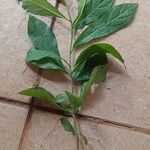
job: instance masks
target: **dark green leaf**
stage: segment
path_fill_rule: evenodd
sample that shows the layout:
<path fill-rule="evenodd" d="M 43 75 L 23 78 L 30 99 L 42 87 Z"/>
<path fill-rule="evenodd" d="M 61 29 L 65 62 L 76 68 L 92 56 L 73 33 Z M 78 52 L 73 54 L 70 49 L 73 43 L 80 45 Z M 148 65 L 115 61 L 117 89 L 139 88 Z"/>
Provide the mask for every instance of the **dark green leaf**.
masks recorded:
<path fill-rule="evenodd" d="M 82 13 L 79 17 L 78 15 L 78 20 L 75 21 L 77 22 L 74 22 L 74 27 L 77 29 L 81 28 L 90 23 L 94 21 L 103 14 L 109 10 L 110 10 L 111 6 L 112 7 L 114 0 L 87 0 L 86 3 L 85 7 L 83 7 L 84 9 L 80 12 Z M 81 3 L 78 4 L 82 3 L 83 0 L 77 0 Z"/>
<path fill-rule="evenodd" d="M 110 44 L 102 43 L 101 44 L 93 45 L 86 49 L 82 51 L 78 58 L 77 59 L 76 64 L 75 62 L 75 67 L 73 71 L 73 78 L 76 80 L 81 80 L 79 81 L 88 80 L 90 77 L 91 73 L 96 66 L 101 65 L 106 65 L 108 63 L 106 53 L 108 53 L 112 55 L 117 59 L 123 63 L 124 63 L 124 61 L 122 57 L 118 51 L 112 46 Z"/>
<path fill-rule="evenodd" d="M 74 136 L 75 134 L 75 129 L 74 128 L 66 117 L 64 117 L 60 119 L 61 121 L 61 123 L 63 127 L 65 130 L 66 131 L 71 132 Z"/>
<path fill-rule="evenodd" d="M 54 34 L 52 30 L 42 21 L 32 16 L 29 17 L 28 26 L 28 34 L 35 48 L 42 50 L 50 51 L 51 52 L 59 56 L 60 56 L 58 48 L 56 39 Z"/>
<path fill-rule="evenodd" d="M 45 69 L 50 69 L 65 70 L 63 65 L 59 56 L 55 54 L 50 52 L 51 51 L 39 50 L 38 50 L 34 48 L 33 48 L 29 50 L 27 54 L 26 61 L 28 63 L 40 68 Z"/>
<path fill-rule="evenodd" d="M 77 39 L 74 45 L 74 47 L 76 47 L 80 45 L 88 42 L 94 39 L 103 37 L 111 34 L 121 29 L 126 25 L 132 20 L 134 16 L 138 5 L 135 3 L 129 4 L 131 3 L 125 3 L 127 4 L 123 4 L 115 6 L 109 13 L 105 13 L 101 19 L 94 22 L 84 31 L 81 34 Z"/>
<path fill-rule="evenodd" d="M 73 72 L 73 76 L 74 80 L 81 81 L 89 80 L 89 79 L 94 68 L 99 65 L 104 65 L 108 63 L 107 59 L 107 55 L 104 53 L 96 53 L 92 55 L 90 55 L 92 56 L 84 60 L 86 61 L 79 63 Z M 84 66 L 82 65 L 83 63 L 84 65 Z"/>
<path fill-rule="evenodd" d="M 19 93 L 19 94 L 28 96 L 35 97 L 40 100 L 44 100 L 50 102 L 50 103 L 54 103 L 55 100 L 53 95 L 43 88 L 41 87 L 33 87 L 35 88 L 30 88 L 26 90 L 24 90 L 20 92 Z"/>
<path fill-rule="evenodd" d="M 22 6 L 26 11 L 35 15 L 48 16 L 53 16 L 63 18 L 65 17 L 59 12 L 59 10 L 52 5 L 46 0 L 22 0 Z"/>
<path fill-rule="evenodd" d="M 78 58 L 77 57 L 76 66 L 79 62 L 80 63 L 86 60 L 92 55 L 96 54 L 96 53 L 100 54 L 104 53 L 108 53 L 110 54 L 123 63 L 124 63 L 124 61 L 121 55 L 112 45 L 105 43 L 99 43 L 101 44 L 97 44 L 93 45 L 82 51 Z"/>
<path fill-rule="evenodd" d="M 27 63 L 31 64 L 37 67 L 45 69 L 55 69 L 65 71 L 65 68 L 62 63 L 58 48 L 55 36 L 53 32 L 45 23 L 38 19 L 32 16 L 30 16 L 28 24 L 28 34 L 32 41 L 35 48 L 32 48 L 28 51 L 26 59 Z"/>

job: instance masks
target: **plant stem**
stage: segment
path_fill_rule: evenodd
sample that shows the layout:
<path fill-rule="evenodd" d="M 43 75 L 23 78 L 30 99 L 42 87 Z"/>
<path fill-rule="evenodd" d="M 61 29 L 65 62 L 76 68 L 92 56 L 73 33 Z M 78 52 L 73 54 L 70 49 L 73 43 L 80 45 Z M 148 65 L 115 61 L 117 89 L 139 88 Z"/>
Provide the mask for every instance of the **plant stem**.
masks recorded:
<path fill-rule="evenodd" d="M 79 140 L 80 142 L 79 138 L 78 129 L 78 125 L 75 113 L 72 114 L 73 118 L 74 124 L 75 129 L 76 141 L 77 150 L 81 149 L 80 148 L 80 145 Z"/>
<path fill-rule="evenodd" d="M 73 45 L 74 35 L 73 24 L 70 12 L 69 13 L 69 9 L 68 8 L 68 13 L 70 21 L 71 33 L 71 38 L 69 52 L 69 58 L 70 72 L 71 84 L 71 88 L 73 94 L 74 92 L 74 85 L 72 75 L 72 57 Z"/>
<path fill-rule="evenodd" d="M 72 54 L 74 47 L 73 49 L 74 36 L 75 32 L 74 34 L 73 23 L 70 12 L 69 13 L 69 9 L 66 10 L 68 10 L 69 20 L 70 18 L 71 33 L 71 38 L 69 52 L 69 63 L 68 63 L 70 66 L 70 75 L 69 73 L 71 80 L 71 89 L 73 94 L 74 92 L 74 83 L 72 75 L 72 66 L 73 68 L 72 59 Z M 76 142 L 77 150 L 81 149 L 80 148 L 79 146 L 80 146 L 79 140 L 80 142 L 79 138 L 78 129 L 78 123 L 77 122 L 75 113 L 72 114 L 72 115 L 74 123 L 75 130 Z"/>

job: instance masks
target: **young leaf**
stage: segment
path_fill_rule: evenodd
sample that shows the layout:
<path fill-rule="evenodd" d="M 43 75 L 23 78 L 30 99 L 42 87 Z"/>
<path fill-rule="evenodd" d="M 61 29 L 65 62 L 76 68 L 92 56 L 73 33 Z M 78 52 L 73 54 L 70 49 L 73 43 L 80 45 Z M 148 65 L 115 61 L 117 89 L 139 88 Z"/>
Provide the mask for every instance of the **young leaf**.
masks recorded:
<path fill-rule="evenodd" d="M 57 17 L 64 18 L 63 14 L 60 13 L 59 10 L 52 5 L 46 0 L 22 0 L 22 6 L 26 11 L 35 15 L 48 16 L 53 16 Z"/>
<path fill-rule="evenodd" d="M 63 102 L 69 101 L 68 96 L 67 97 L 66 93 L 64 93 L 57 95 L 55 98 L 55 102 L 58 104 L 65 103 Z"/>
<path fill-rule="evenodd" d="M 83 103 L 83 99 L 82 98 L 75 95 L 70 92 L 67 91 L 65 92 L 68 97 L 68 100 L 69 98 L 71 108 L 73 108 L 73 110 L 75 113 L 78 109 Z"/>
<path fill-rule="evenodd" d="M 66 131 L 71 132 L 74 136 L 75 134 L 75 129 L 74 128 L 66 117 L 64 117 L 60 119 L 61 121 L 61 123 L 63 127 L 65 130 Z"/>
<path fill-rule="evenodd" d="M 35 88 L 30 88 L 26 90 L 24 90 L 20 92 L 19 93 L 19 94 L 28 96 L 35 97 L 40 100 L 44 100 L 50 102 L 50 103 L 54 103 L 55 100 L 53 95 L 43 88 L 41 87 L 33 87 Z"/>
<path fill-rule="evenodd" d="M 90 23 L 94 21 L 103 14 L 111 9 L 112 5 L 113 7 L 114 0 L 87 0 L 85 6 L 81 12 L 79 16 L 78 14 L 78 19 L 77 19 L 75 23 L 74 21 L 74 28 L 77 29 L 83 28 L 84 26 L 89 24 Z M 83 3 L 82 1 L 84 0 L 78 0 L 79 2 L 79 6 L 81 2 L 82 3 Z"/>
<path fill-rule="evenodd" d="M 101 19 L 94 22 L 86 29 L 81 34 L 77 39 L 75 42 L 74 47 L 76 47 L 78 46 L 86 43 L 89 42 L 94 39 L 103 37 L 111 34 L 121 29 L 126 25 L 132 20 L 134 16 L 138 5 L 135 3 L 127 3 L 125 4 L 121 4 L 114 7 L 109 13 L 105 13 Z"/>
<path fill-rule="evenodd" d="M 63 65 L 59 56 L 54 53 L 50 52 L 51 51 L 42 50 L 38 50 L 34 48 L 32 48 L 28 51 L 26 59 L 26 62 L 40 68 L 45 69 L 52 69 L 63 70 L 61 71 L 65 70 Z"/>
<path fill-rule="evenodd" d="M 89 81 L 86 81 L 81 84 L 83 84 L 82 87 L 81 93 L 81 97 L 84 97 L 85 95 L 90 89 L 93 84 L 99 84 L 100 82 L 104 82 L 106 78 L 107 69 L 107 65 L 100 65 L 94 68 Z"/>

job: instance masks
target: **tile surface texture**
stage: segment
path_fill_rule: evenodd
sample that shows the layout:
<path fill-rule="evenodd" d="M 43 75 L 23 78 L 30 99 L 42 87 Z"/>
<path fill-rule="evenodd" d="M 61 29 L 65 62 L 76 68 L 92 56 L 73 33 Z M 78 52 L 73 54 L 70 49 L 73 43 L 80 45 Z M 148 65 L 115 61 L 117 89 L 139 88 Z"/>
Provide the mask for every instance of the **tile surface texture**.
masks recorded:
<path fill-rule="evenodd" d="M 9 1 L 5 0 L 1 0 L 0 3 L 0 65 L 1 63 L 0 72 L 0 96 L 3 97 L 27 102 L 29 98 L 23 97 L 18 95 L 17 93 L 25 88 L 31 87 L 32 86 L 37 75 L 36 74 L 36 70 L 38 69 L 30 69 L 32 68 L 26 66 L 25 59 L 26 54 L 27 50 L 31 47 L 31 44 L 29 39 L 27 35 L 27 22 L 28 18 L 23 9 L 17 4 L 17 0 L 13 0 Z"/>
<path fill-rule="evenodd" d="M 82 143 L 81 146 L 83 150 L 138 150 L 149 150 L 150 148 L 150 136 L 141 134 L 123 129 L 118 128 L 110 126 L 100 125 L 102 124 L 97 124 L 87 121 L 81 121 L 83 120 L 79 121 L 82 133 L 88 137 L 88 142 L 89 142 L 88 146 L 87 146 Z M 24 145 L 24 150 L 76 150 L 75 139 L 70 133 L 65 132 L 59 122 L 60 116 L 35 110 L 33 114 L 30 126 L 30 129 L 26 138 Z"/>
<path fill-rule="evenodd" d="M 20 140 L 22 133 L 22 132 L 26 118 L 28 110 L 27 108 L 23 108 L 16 106 L 0 103 L 0 150 L 17 150 L 19 145 Z"/>

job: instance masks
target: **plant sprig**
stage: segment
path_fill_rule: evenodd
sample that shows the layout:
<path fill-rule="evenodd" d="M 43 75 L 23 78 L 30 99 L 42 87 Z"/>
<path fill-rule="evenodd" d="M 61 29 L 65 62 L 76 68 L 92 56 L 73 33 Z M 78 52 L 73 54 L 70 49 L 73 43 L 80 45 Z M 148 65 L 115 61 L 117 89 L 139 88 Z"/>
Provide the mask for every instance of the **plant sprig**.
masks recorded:
<path fill-rule="evenodd" d="M 71 133 L 76 136 L 77 146 L 77 150 L 80 148 L 79 144 L 81 137 L 87 145 L 87 139 L 83 134 L 79 132 L 77 123 L 76 114 L 79 112 L 85 101 L 85 97 L 87 93 L 91 88 L 93 84 L 99 84 L 106 80 L 108 63 L 107 52 L 124 64 L 124 61 L 120 53 L 111 45 L 107 43 L 91 44 L 88 48 L 84 48 L 85 44 L 87 44 L 97 38 L 102 38 L 120 30 L 130 23 L 135 15 L 138 4 L 134 3 L 126 3 L 118 5 L 114 5 L 114 0 L 99 0 L 99 2 L 96 0 L 77 0 L 78 4 L 78 14 L 73 21 L 68 4 L 68 1 L 62 0 L 61 1 L 65 6 L 69 16 L 66 16 L 46 0 L 19 0 L 23 8 L 29 13 L 28 30 L 28 34 L 33 44 L 33 47 L 29 49 L 26 58 L 26 63 L 35 66 L 39 68 L 50 70 L 56 70 L 69 76 L 71 80 L 71 91 L 65 91 L 62 93 L 55 96 L 51 93 L 45 89 L 41 87 L 35 87 L 21 91 L 20 94 L 28 96 L 35 97 L 42 101 L 46 101 L 50 103 L 55 107 L 59 109 L 72 116 L 74 122 L 73 126 L 66 117 L 61 118 L 61 123 L 65 130 Z M 56 38 L 54 32 L 41 20 L 31 15 L 32 14 L 34 15 L 59 17 L 59 18 L 67 20 L 70 24 L 70 33 L 71 37 L 70 46 L 68 53 L 69 60 L 68 62 L 63 58 L 61 56 L 57 44 Z M 72 52 L 82 44 L 82 50 L 74 65 L 71 57 L 74 57 Z M 80 82 L 80 94 L 75 93 L 74 86 L 75 82 Z M 75 41 L 76 32 L 81 29 L 85 28 Z"/>

